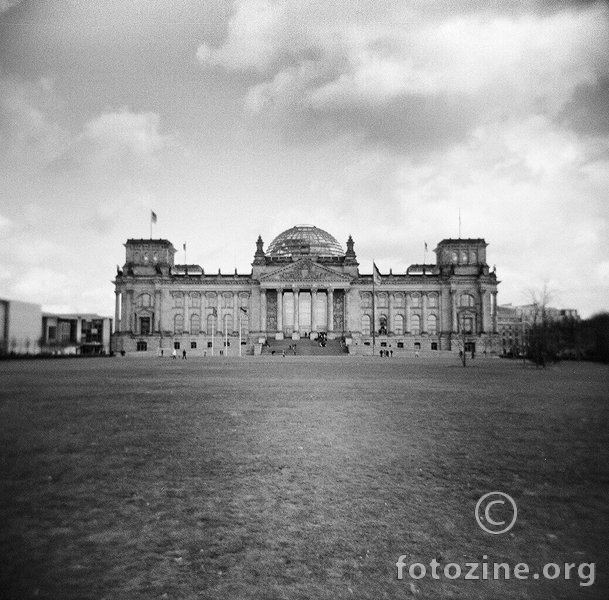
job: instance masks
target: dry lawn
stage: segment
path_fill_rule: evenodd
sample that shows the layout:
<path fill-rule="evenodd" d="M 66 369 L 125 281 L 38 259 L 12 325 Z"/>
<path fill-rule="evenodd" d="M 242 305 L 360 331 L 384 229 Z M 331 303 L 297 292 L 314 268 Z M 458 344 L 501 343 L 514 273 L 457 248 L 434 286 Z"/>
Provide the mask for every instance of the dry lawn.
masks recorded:
<path fill-rule="evenodd" d="M 502 360 L 476 360 L 466 369 L 449 360 L 359 358 L 346 356 L 327 359 L 310 357 L 178 360 L 127 358 L 5 362 L 0 365 L 0 412 L 2 455 L 0 466 L 0 595 L 5 598 L 145 600 L 153 599 L 378 600 L 383 598 L 546 599 L 609 599 L 609 368 L 600 365 L 565 363 L 541 370 Z M 485 581 L 410 579 L 397 580 L 395 562 L 401 554 L 410 562 L 466 563 L 472 561 L 527 563 L 539 571 L 545 562 L 596 562 L 596 582 L 584 588 L 574 571 L 570 580 Z M 511 532 L 497 536 L 486 534 L 475 524 L 474 507 L 480 495 L 495 489 L 509 493 L 518 504 L 518 520 Z"/>

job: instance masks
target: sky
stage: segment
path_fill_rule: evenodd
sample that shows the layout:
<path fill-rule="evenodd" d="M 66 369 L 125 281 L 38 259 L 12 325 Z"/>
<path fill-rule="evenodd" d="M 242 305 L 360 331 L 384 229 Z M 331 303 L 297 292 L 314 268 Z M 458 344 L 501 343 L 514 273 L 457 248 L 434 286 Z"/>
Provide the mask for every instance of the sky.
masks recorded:
<path fill-rule="evenodd" d="M 283 0 L 200 1 L 196 0 L 0 0 L 0 297 L 36 302 L 48 311 L 113 313 L 116 266 L 125 264 L 123 243 L 129 238 L 150 237 L 150 210 L 159 215 L 152 236 L 170 240 L 178 250 L 177 262 L 184 262 L 183 244 L 187 243 L 187 262 L 200 264 L 207 272 L 249 273 L 259 234 L 266 246 L 281 232 L 297 224 L 313 224 L 331 233 L 343 245 L 352 234 L 361 272 L 371 273 L 373 259 L 382 272 L 403 273 L 410 264 L 436 260 L 432 251 L 444 237 L 482 237 L 488 242 L 487 262 L 498 270 L 500 304 L 530 302 L 530 291 L 548 285 L 554 306 L 578 309 L 583 317 L 609 309 L 609 12 L 607 3 L 551 0 Z"/>

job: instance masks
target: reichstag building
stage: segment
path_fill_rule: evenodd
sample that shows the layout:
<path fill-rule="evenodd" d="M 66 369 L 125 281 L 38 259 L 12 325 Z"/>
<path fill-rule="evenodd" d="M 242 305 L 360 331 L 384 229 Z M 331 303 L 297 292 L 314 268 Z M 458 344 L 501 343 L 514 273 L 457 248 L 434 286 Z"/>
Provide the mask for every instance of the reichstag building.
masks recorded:
<path fill-rule="evenodd" d="M 297 340 L 288 348 L 320 345 L 330 354 L 333 350 L 366 355 L 386 348 L 393 354 L 472 351 L 488 353 L 497 352 L 497 278 L 486 262 L 486 243 L 484 239 L 444 239 L 437 246 L 435 264 L 413 264 L 403 273 L 361 273 L 351 236 L 344 247 L 328 232 L 310 225 L 298 225 L 279 234 L 265 249 L 263 240 L 258 236 L 250 274 L 208 273 L 198 264 L 175 264 L 176 250 L 170 241 L 163 239 L 128 239 L 124 267 L 118 268 L 115 283 L 115 331 L 111 345 L 115 352 L 134 352 L 170 355 L 174 349 L 196 355 L 257 354 L 285 347 L 289 340 Z"/>

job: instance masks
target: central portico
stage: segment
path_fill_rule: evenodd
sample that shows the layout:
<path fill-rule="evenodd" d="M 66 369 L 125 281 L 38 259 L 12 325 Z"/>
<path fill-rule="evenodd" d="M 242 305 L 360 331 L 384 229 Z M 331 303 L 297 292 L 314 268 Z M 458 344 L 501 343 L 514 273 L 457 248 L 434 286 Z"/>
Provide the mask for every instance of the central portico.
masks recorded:
<path fill-rule="evenodd" d="M 269 332 L 276 331 L 276 338 L 290 337 L 295 338 L 312 333 L 325 332 L 331 338 L 344 332 L 346 315 L 345 298 L 351 284 L 351 278 L 321 265 L 315 264 L 310 258 L 300 260 L 292 265 L 275 270 L 260 278 L 261 304 L 261 330 Z"/>
<path fill-rule="evenodd" d="M 335 238 L 325 231 L 310 225 L 298 225 L 278 235 L 270 245 L 266 254 L 262 253 L 262 240 L 258 240 L 258 247 L 253 266 L 256 279 L 260 282 L 260 330 L 277 339 L 288 337 L 297 339 L 301 336 L 324 332 L 330 339 L 343 336 L 346 330 L 348 293 L 357 274 L 357 267 L 351 237 L 347 243 L 348 249 L 347 254 Z"/>

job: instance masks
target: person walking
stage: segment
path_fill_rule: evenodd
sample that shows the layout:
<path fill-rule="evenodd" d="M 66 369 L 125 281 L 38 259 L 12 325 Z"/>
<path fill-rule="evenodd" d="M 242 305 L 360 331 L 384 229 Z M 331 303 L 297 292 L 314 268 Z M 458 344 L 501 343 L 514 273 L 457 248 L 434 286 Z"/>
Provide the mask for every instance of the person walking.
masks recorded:
<path fill-rule="evenodd" d="M 177 357 L 177 351 L 174 347 L 172 354 L 172 359 L 174 359 L 174 361 Z"/>
<path fill-rule="evenodd" d="M 185 360 L 186 360 L 186 349 L 183 349 L 182 354 L 182 359 Z"/>

